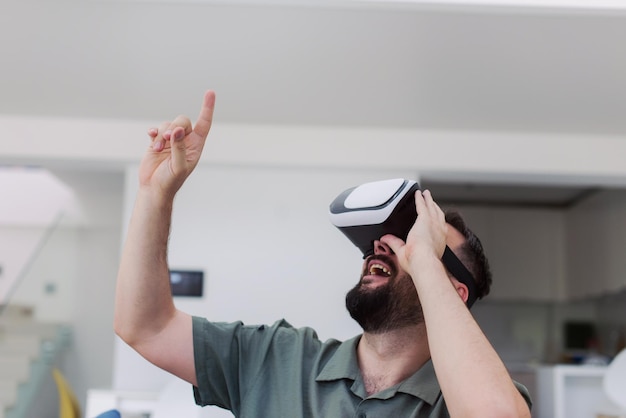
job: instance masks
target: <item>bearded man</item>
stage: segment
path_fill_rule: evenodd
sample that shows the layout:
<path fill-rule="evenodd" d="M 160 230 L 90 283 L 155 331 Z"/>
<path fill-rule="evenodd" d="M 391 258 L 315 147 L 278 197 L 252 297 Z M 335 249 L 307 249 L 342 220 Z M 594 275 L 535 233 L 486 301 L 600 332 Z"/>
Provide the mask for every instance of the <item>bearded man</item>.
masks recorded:
<path fill-rule="evenodd" d="M 478 298 L 488 294 L 491 279 L 486 259 L 479 241 L 456 213 L 445 214 L 435 202 L 429 191 L 415 191 L 414 199 L 417 218 L 405 240 L 388 234 L 374 241 L 373 254 L 365 259 L 359 283 L 346 295 L 347 310 L 363 329 L 362 334 L 343 342 L 335 340 L 320 341 L 312 328 L 294 328 L 282 319 L 272 325 L 245 325 L 241 322 L 217 323 L 186 314 L 174 306 L 170 290 L 167 248 L 174 196 L 197 164 L 212 123 L 215 95 L 209 90 L 205 95 L 198 120 L 194 125 L 184 115 L 149 131 L 151 145 L 140 164 L 138 192 L 119 269 L 116 295 L 115 328 L 117 334 L 147 360 L 193 385 L 196 402 L 201 405 L 216 405 L 231 411 L 234 416 L 248 418 L 409 417 L 424 418 L 447 417 L 530 417 L 530 400 L 526 388 L 512 380 L 501 360 L 472 316 L 466 304 L 471 295 L 467 284 L 456 279 L 441 260 L 448 247 L 473 275 Z"/>

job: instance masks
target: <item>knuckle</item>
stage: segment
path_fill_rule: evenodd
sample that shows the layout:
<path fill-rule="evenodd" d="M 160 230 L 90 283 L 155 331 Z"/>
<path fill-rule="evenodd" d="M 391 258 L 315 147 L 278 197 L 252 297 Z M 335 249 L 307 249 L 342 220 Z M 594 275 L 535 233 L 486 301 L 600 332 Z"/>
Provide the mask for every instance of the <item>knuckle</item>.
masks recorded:
<path fill-rule="evenodd" d="M 187 126 L 191 125 L 191 121 L 190 120 L 187 116 L 183 115 L 179 115 L 175 120 L 175 123 L 180 126 Z"/>

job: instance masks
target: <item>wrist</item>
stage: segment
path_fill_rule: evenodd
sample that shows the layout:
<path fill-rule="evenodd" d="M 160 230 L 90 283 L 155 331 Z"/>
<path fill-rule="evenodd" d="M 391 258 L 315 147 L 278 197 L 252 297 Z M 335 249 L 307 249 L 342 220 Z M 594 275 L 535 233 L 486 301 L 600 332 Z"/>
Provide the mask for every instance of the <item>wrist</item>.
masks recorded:
<path fill-rule="evenodd" d="M 410 269 L 410 273 L 416 283 L 426 281 L 430 278 L 439 276 L 448 277 L 444 266 L 440 258 L 432 249 L 425 250 L 414 253 L 414 254 L 411 260 Z"/>
<path fill-rule="evenodd" d="M 431 264 L 436 265 L 441 263 L 441 254 L 443 251 L 440 252 L 431 245 L 424 244 L 420 245 L 418 244 L 413 246 L 410 251 L 410 255 L 411 265 L 414 268 L 420 269 L 421 267 L 430 265 Z"/>
<path fill-rule="evenodd" d="M 140 186 L 137 193 L 137 202 L 143 202 L 149 207 L 157 209 L 163 209 L 171 211 L 173 204 L 175 193 L 167 193 L 158 187 L 150 186 Z"/>

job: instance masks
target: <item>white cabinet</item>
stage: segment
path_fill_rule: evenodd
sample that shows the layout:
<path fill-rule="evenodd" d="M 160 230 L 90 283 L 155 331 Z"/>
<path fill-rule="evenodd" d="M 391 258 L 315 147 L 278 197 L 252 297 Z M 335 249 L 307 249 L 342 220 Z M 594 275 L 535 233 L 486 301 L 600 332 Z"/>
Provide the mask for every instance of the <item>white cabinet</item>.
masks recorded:
<path fill-rule="evenodd" d="M 538 418 L 595 418 L 602 414 L 610 416 L 620 416 L 619 408 L 608 399 L 603 390 L 603 379 L 606 372 L 606 366 L 557 365 L 540 367 L 537 374 L 537 397 L 534 401 L 534 415 Z"/>
<path fill-rule="evenodd" d="M 567 226 L 566 237 L 568 284 L 567 293 L 570 298 L 577 299 L 592 296 L 597 296 L 626 288 L 626 257 L 624 252 L 626 247 L 626 194 L 622 191 L 606 191 L 595 194 L 568 211 L 566 217 Z"/>
<path fill-rule="evenodd" d="M 457 207 L 465 217 L 469 227 L 479 236 L 489 259 L 493 275 L 493 282 L 489 299 L 494 300 L 517 300 L 552 301 L 564 298 L 565 263 L 564 256 L 564 216 L 562 210 L 545 208 L 487 207 L 469 207 Z"/>
<path fill-rule="evenodd" d="M 495 206 L 458 206 L 470 226 L 481 239 L 492 267 L 493 283 L 489 300 L 515 300 L 548 301 L 575 300 L 604 295 L 626 289 L 626 193 L 622 190 L 606 190 L 590 196 L 569 209 Z"/>

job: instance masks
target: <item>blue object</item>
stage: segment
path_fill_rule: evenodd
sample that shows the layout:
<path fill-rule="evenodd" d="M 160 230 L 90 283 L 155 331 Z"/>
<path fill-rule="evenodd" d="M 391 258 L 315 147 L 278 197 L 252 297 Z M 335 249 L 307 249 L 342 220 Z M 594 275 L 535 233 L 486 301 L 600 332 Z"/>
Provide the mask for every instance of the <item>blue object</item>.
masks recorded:
<path fill-rule="evenodd" d="M 114 409 L 115 410 L 109 410 L 104 412 L 100 414 L 93 418 L 121 418 L 121 415 L 119 411 Z"/>

